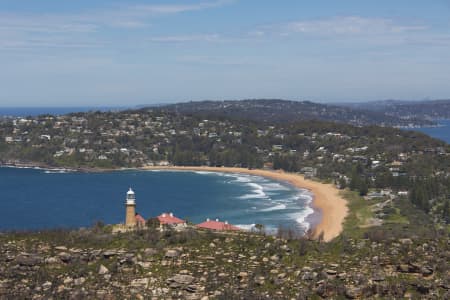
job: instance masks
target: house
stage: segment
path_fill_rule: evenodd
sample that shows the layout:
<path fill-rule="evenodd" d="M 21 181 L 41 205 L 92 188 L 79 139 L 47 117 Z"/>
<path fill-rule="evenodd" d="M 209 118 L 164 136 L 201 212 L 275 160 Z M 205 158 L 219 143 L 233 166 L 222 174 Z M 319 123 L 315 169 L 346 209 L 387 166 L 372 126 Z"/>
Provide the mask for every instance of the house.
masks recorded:
<path fill-rule="evenodd" d="M 372 199 L 383 198 L 384 196 L 385 195 L 381 192 L 371 191 L 373 192 L 369 192 L 365 198 L 368 199 Z"/>
<path fill-rule="evenodd" d="M 400 196 L 408 196 L 409 192 L 408 194 L 408 191 L 401 190 L 396 193 Z"/>
<path fill-rule="evenodd" d="M 219 221 L 219 218 L 214 221 L 210 220 L 211 219 L 206 219 L 206 221 L 195 226 L 198 228 L 203 229 L 215 230 L 224 231 L 237 231 L 242 230 L 238 227 L 230 224 L 227 221 L 223 222 Z"/>
<path fill-rule="evenodd" d="M 145 227 L 146 223 L 145 219 L 139 214 L 137 212 L 135 215 L 136 222 L 136 226 L 141 228 L 144 227 Z"/>
<path fill-rule="evenodd" d="M 160 224 L 160 226 L 167 225 L 173 226 L 177 226 L 177 227 L 181 225 L 184 226 L 186 225 L 186 221 L 181 219 L 174 216 L 173 213 L 162 213 L 161 215 L 157 216 L 157 218 Z"/>

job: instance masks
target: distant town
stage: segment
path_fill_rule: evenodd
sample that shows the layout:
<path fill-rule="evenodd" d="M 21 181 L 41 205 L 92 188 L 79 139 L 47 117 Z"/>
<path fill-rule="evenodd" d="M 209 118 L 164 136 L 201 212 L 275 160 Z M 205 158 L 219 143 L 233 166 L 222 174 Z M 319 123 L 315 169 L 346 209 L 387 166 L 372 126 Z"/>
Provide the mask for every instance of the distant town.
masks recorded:
<path fill-rule="evenodd" d="M 275 169 L 303 173 L 306 177 L 335 183 L 340 189 L 349 188 L 369 198 L 408 198 L 416 205 L 438 220 L 449 222 L 446 186 L 450 176 L 449 145 L 420 133 L 384 127 L 370 126 L 360 126 L 322 121 L 307 120 L 285 123 L 280 121 L 282 114 L 273 109 L 273 121 L 253 119 L 258 114 L 265 115 L 273 103 L 253 101 L 253 106 L 247 102 L 243 104 L 245 115 L 240 119 L 239 111 L 234 118 L 228 117 L 228 110 L 222 103 L 219 115 L 215 105 L 209 110 L 202 101 L 196 110 L 194 102 L 186 104 L 190 109 L 184 109 L 183 105 L 116 112 L 89 112 L 55 116 L 50 115 L 3 119 L 0 124 L 0 148 L 1 160 L 4 165 L 25 165 L 84 170 L 104 170 L 174 165 L 183 166 L 222 166 Z M 379 206 L 380 216 L 388 209 Z M 229 109 L 235 111 L 237 103 Z"/>

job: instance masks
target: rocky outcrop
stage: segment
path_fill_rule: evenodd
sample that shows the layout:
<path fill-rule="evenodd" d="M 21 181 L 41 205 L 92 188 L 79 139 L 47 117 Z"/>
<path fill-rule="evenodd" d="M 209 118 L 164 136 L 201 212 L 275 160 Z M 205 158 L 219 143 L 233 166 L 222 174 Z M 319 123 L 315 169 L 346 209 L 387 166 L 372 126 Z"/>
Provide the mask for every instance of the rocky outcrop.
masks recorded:
<path fill-rule="evenodd" d="M 149 248 L 148 237 L 139 233 L 127 233 L 127 235 L 92 237 L 93 241 L 72 238 L 68 244 L 46 242 L 43 235 L 32 235 L 12 240 L 4 235 L 0 237 L 0 298 L 69 299 L 157 299 L 161 298 L 184 299 L 304 299 L 313 297 L 358 299 L 385 298 L 436 298 L 445 299 L 450 294 L 449 266 L 450 252 L 448 240 L 422 240 L 416 239 L 380 242 L 347 239 L 340 244 L 322 244 L 312 241 L 287 241 L 273 237 L 241 233 L 204 233 L 194 236 L 179 238 L 178 234 L 153 242 Z"/>

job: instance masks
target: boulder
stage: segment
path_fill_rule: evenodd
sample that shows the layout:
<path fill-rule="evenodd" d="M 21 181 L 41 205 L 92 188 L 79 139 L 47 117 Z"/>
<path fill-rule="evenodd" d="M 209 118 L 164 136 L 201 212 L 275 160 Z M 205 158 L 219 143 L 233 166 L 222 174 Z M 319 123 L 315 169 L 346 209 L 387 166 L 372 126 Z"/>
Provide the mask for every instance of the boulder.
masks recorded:
<path fill-rule="evenodd" d="M 238 279 L 242 279 L 241 280 L 246 278 L 248 277 L 248 273 L 246 272 L 240 272 L 238 275 Z"/>
<path fill-rule="evenodd" d="M 83 277 L 78 277 L 80 278 L 76 278 L 73 282 L 74 282 L 74 285 L 81 285 L 87 280 Z"/>
<path fill-rule="evenodd" d="M 173 249 L 170 249 L 166 251 L 165 256 L 167 258 L 175 258 L 179 256 L 179 252 L 177 250 Z"/>
<path fill-rule="evenodd" d="M 280 260 L 280 256 L 275 254 L 276 255 L 271 256 L 270 259 L 271 261 L 278 262 Z"/>
<path fill-rule="evenodd" d="M 430 266 L 422 266 L 420 269 L 420 271 L 424 277 L 432 275 L 434 271 L 433 270 Z"/>
<path fill-rule="evenodd" d="M 103 257 L 108 259 L 109 258 L 117 255 L 117 251 L 111 250 L 108 250 L 104 251 L 102 255 L 103 255 Z"/>
<path fill-rule="evenodd" d="M 63 262 L 65 263 L 69 263 L 72 259 L 72 255 L 66 252 L 62 252 L 58 254 L 59 259 Z"/>
<path fill-rule="evenodd" d="M 326 271 L 327 276 L 328 275 L 334 276 L 338 273 L 337 272 L 336 270 L 329 269 L 327 270 Z"/>
<path fill-rule="evenodd" d="M 397 270 L 400 272 L 405 273 L 409 273 L 409 265 L 405 264 L 401 264 L 397 266 Z"/>
<path fill-rule="evenodd" d="M 190 275 L 180 274 L 176 274 L 176 275 L 172 277 L 167 280 L 168 283 L 175 283 L 181 285 L 187 285 L 192 283 L 195 279 L 194 277 Z"/>
<path fill-rule="evenodd" d="M 353 286 L 346 286 L 345 289 L 345 296 L 349 299 L 353 299 L 360 298 L 362 294 L 362 292 L 360 288 Z"/>
<path fill-rule="evenodd" d="M 42 262 L 42 258 L 36 255 L 20 255 L 16 258 L 16 262 L 20 265 L 23 266 L 32 267 L 41 263 Z"/>
<path fill-rule="evenodd" d="M 109 273 L 109 271 L 103 264 L 101 265 L 100 265 L 98 273 L 99 275 L 103 275 Z"/>
<path fill-rule="evenodd" d="M 45 263 L 48 264 L 58 264 L 61 260 L 57 257 L 52 256 L 54 257 L 49 257 L 45 259 Z"/>
<path fill-rule="evenodd" d="M 399 239 L 399 242 L 404 245 L 412 245 L 413 243 L 411 239 L 409 238 L 402 238 L 404 239 Z"/>

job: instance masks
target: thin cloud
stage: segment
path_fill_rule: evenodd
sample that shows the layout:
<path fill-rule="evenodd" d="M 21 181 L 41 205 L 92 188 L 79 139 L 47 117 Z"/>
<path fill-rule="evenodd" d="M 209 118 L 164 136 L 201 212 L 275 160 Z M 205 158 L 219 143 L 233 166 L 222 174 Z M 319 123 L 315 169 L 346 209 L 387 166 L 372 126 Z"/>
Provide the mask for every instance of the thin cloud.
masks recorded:
<path fill-rule="evenodd" d="M 97 47 L 98 43 L 92 41 L 102 39 L 102 28 L 114 28 L 126 30 L 137 30 L 149 27 L 152 17 L 159 15 L 170 15 L 216 8 L 235 2 L 234 0 L 218 0 L 214 1 L 206 1 L 189 4 L 156 4 L 133 6 L 123 6 L 76 14 L 26 14 L 0 13 L 0 45 L 0 49 L 31 49 L 35 47 L 42 48 L 46 47 L 51 48 L 66 48 Z M 216 41 L 220 38 L 215 35 L 184 36 L 185 41 L 192 40 Z M 183 37 L 166 37 L 166 42 L 182 41 Z M 165 38 L 159 38 L 162 43 Z"/>
<path fill-rule="evenodd" d="M 149 39 L 151 42 L 172 43 L 193 42 L 217 42 L 222 41 L 220 35 L 216 34 L 201 34 L 199 35 L 185 35 L 171 36 L 167 36 L 153 37 Z"/>
<path fill-rule="evenodd" d="M 175 59 L 181 63 L 185 63 L 199 65 L 197 64 L 208 65 L 233 66 L 242 66 L 261 65 L 261 63 L 254 63 L 251 59 L 244 57 L 237 57 L 239 58 L 234 57 L 216 56 L 192 55 L 187 56 L 180 56 Z"/>
<path fill-rule="evenodd" d="M 190 4 L 175 4 L 171 5 L 166 4 L 158 5 L 140 5 L 134 7 L 134 11 L 141 13 L 150 14 L 173 14 L 192 11 L 197 11 L 212 8 L 218 7 L 235 2 L 231 0 L 219 0 L 212 2 L 205 2 Z"/>
<path fill-rule="evenodd" d="M 412 32 L 423 31 L 428 29 L 428 27 L 420 24 L 400 24 L 390 19 L 382 18 L 367 18 L 356 16 L 347 16 L 345 17 L 336 17 L 328 19 L 311 20 L 303 21 L 291 22 L 282 26 L 282 32 L 285 34 L 300 33 L 305 34 L 325 36 L 342 36 L 371 35 L 398 34 Z"/>

